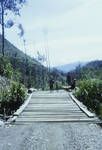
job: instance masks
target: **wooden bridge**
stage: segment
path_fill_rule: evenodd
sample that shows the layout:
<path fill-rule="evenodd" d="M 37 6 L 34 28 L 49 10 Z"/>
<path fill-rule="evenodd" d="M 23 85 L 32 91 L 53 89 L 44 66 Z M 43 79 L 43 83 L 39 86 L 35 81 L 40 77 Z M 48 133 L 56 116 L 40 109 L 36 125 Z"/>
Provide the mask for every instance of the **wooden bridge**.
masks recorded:
<path fill-rule="evenodd" d="M 25 108 L 16 119 L 15 124 L 26 124 L 35 122 L 39 121 L 46 122 L 52 121 L 53 122 L 66 122 L 64 121 L 71 122 L 97 122 L 97 117 L 89 112 L 80 106 L 79 102 L 75 101 L 73 97 L 70 96 L 70 93 L 66 92 L 63 90 L 61 91 L 55 91 L 49 92 L 51 91 L 38 91 L 33 93 L 30 99 L 28 104 Z M 16 112 L 15 115 L 17 115 Z"/>

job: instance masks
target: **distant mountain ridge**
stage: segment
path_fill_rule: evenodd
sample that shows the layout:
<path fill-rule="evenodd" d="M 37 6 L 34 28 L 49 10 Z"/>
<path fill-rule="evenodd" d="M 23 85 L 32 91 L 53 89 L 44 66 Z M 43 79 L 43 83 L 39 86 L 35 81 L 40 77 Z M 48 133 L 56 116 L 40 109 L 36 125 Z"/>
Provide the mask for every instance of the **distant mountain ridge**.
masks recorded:
<path fill-rule="evenodd" d="M 92 61 L 85 65 L 87 66 L 84 67 L 88 68 L 92 68 L 97 69 L 101 68 L 102 70 L 102 60 L 94 60 L 96 61 Z"/>
<path fill-rule="evenodd" d="M 69 72 L 76 69 L 76 67 L 80 65 L 82 67 L 86 65 L 88 63 L 86 62 L 74 62 L 76 63 L 71 63 L 59 66 L 56 66 L 55 68 L 65 73 Z"/>

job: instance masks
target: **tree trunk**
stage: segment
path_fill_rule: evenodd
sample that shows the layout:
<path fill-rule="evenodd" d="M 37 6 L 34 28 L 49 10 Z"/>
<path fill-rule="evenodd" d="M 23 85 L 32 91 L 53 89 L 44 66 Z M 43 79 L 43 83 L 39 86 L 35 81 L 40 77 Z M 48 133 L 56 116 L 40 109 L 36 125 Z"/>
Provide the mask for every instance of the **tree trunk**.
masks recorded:
<path fill-rule="evenodd" d="M 2 48 L 1 49 L 3 57 L 4 55 L 4 4 L 2 0 L 1 3 L 1 9 L 2 13 L 1 18 L 2 32 Z"/>

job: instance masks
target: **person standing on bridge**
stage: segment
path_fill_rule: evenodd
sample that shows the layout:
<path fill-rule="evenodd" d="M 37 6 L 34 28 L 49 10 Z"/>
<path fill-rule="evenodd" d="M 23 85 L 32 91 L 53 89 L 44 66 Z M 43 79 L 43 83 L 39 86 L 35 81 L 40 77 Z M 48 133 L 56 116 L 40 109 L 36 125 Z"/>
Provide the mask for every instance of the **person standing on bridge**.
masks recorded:
<path fill-rule="evenodd" d="M 76 80 L 71 73 L 68 73 L 67 76 L 66 80 L 68 88 L 67 86 L 67 90 L 71 90 L 69 89 L 74 90 L 76 86 Z"/>
<path fill-rule="evenodd" d="M 76 85 L 76 79 L 74 79 L 71 85 L 71 88 L 72 90 L 75 89 Z"/>
<path fill-rule="evenodd" d="M 57 91 L 59 90 L 59 84 L 57 80 L 55 83 L 56 92 Z"/>
<path fill-rule="evenodd" d="M 50 90 L 51 92 L 53 90 L 54 86 L 54 82 L 53 78 L 50 78 L 49 82 Z"/>
<path fill-rule="evenodd" d="M 67 75 L 66 80 L 68 86 L 71 86 L 72 80 L 71 72 L 70 74 L 68 71 Z"/>

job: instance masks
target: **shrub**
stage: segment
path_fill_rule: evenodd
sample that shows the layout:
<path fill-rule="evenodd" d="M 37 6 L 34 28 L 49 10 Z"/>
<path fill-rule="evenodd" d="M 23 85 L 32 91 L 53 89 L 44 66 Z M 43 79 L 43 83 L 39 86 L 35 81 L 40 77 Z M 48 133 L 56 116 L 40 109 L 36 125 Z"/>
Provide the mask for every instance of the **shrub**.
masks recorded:
<path fill-rule="evenodd" d="M 25 88 L 23 87 L 24 86 L 19 83 L 13 82 L 10 88 L 10 105 L 12 106 L 10 106 L 12 110 L 14 110 L 18 109 L 20 105 L 24 102 L 25 94 Z"/>
<path fill-rule="evenodd" d="M 0 102 L 1 102 L 0 109 L 0 113 L 2 114 L 7 113 L 5 114 L 9 114 L 8 110 L 9 112 L 9 95 L 10 97 L 9 92 L 7 89 L 3 89 L 0 94 L 1 101 Z"/>
<path fill-rule="evenodd" d="M 26 94 L 26 91 L 23 85 L 19 83 L 13 82 L 12 82 L 10 87 L 9 88 L 9 89 L 2 90 L 0 94 L 1 96 L 1 100 L 0 113 L 4 114 L 5 113 L 6 115 L 10 115 L 19 108 L 22 103 L 24 102 Z"/>
<path fill-rule="evenodd" d="M 4 76 L 5 76 L 10 79 L 12 78 L 13 74 L 13 69 L 10 63 L 7 63 L 5 66 L 4 72 Z"/>
<path fill-rule="evenodd" d="M 90 109 L 96 111 L 96 113 L 99 113 L 99 108 L 102 102 L 102 80 L 82 80 L 84 81 L 79 81 L 78 85 L 78 89 L 75 93 L 75 96 L 81 101 Z"/>

